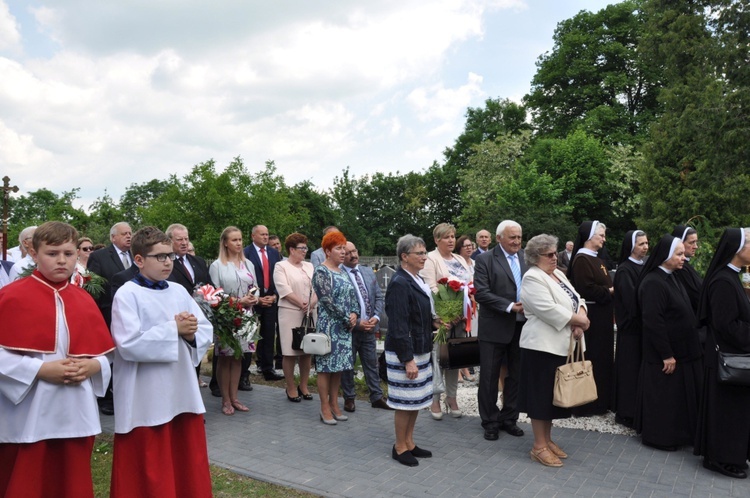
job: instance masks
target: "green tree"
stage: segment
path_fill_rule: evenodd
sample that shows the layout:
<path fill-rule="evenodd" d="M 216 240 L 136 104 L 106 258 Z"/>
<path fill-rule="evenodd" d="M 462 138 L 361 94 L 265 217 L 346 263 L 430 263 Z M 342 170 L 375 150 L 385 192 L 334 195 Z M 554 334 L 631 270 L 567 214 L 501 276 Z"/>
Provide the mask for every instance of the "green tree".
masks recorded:
<path fill-rule="evenodd" d="M 747 125 L 750 120 L 750 72 L 747 66 L 749 49 L 747 43 L 750 26 L 745 2 L 728 1 L 676 2 L 649 0 L 643 4 L 649 20 L 643 44 L 644 56 L 651 60 L 651 64 L 664 67 L 664 87 L 659 96 L 665 112 L 651 127 L 651 142 L 644 148 L 646 160 L 640 172 L 643 201 L 640 222 L 652 232 L 667 231 L 676 221 L 700 216 L 713 227 L 748 225 L 750 221 L 747 199 L 750 193 L 750 130 Z"/>
<path fill-rule="evenodd" d="M 660 81 L 658 67 L 645 64 L 639 56 L 639 40 L 645 24 L 640 8 L 641 0 L 627 0 L 608 6 L 596 13 L 582 11 L 572 18 L 559 23 L 553 38 L 555 43 L 552 51 L 539 57 L 530 92 L 524 100 L 533 117 L 533 123 L 542 136 L 563 138 L 579 128 L 607 143 L 632 143 L 641 139 L 658 108 L 656 96 Z"/>
<path fill-rule="evenodd" d="M 9 222 L 8 237 L 9 247 L 13 246 L 20 232 L 27 226 L 39 225 L 47 221 L 61 221 L 71 224 L 81 231 L 85 230 L 89 221 L 88 215 L 81 209 L 73 206 L 73 202 L 78 198 L 78 188 L 63 192 L 59 195 L 45 188 L 43 188 L 18 196 L 9 196 Z"/>
<path fill-rule="evenodd" d="M 125 192 L 120 198 L 119 207 L 122 212 L 123 219 L 135 226 L 142 226 L 142 213 L 150 204 L 155 199 L 164 193 L 170 185 L 170 181 L 174 181 L 173 177 L 168 180 L 162 180 L 154 179 L 141 184 L 132 184 L 126 188 Z"/>
<path fill-rule="evenodd" d="M 492 140 L 486 140 L 474 146 L 474 153 L 469 160 L 469 168 L 463 179 L 464 209 L 460 218 L 459 232 L 474 234 L 478 229 L 489 228 L 491 233 L 498 222 L 504 219 L 513 219 L 523 226 L 525 239 L 540 233 L 560 234 L 574 229 L 570 216 L 571 208 L 563 201 L 562 190 L 548 173 L 540 171 L 534 162 L 527 163 L 522 160 L 531 140 L 530 132 L 523 132 L 517 135 L 509 134 L 501 135 Z"/>
<path fill-rule="evenodd" d="M 468 108 L 466 114 L 466 121 L 464 129 L 451 147 L 446 148 L 443 153 L 445 161 L 442 165 L 436 162 L 429 168 L 424 177 L 428 190 L 431 194 L 429 204 L 430 224 L 434 225 L 441 222 L 449 222 L 457 220 L 462 210 L 461 178 L 468 166 L 469 159 L 474 153 L 473 146 L 507 133 L 518 134 L 531 128 L 526 121 L 526 111 L 523 106 L 507 99 L 486 99 L 484 107 Z"/>

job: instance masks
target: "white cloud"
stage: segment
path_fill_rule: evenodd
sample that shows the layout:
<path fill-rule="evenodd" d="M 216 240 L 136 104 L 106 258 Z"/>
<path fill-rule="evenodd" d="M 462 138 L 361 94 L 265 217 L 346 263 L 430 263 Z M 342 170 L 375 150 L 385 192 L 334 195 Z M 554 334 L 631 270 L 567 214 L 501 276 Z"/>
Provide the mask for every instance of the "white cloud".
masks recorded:
<path fill-rule="evenodd" d="M 360 175 L 385 168 L 404 171 L 428 167 L 461 130 L 466 107 L 482 105 L 488 83 L 480 76 L 490 61 L 478 61 L 457 71 L 447 63 L 461 48 L 481 41 L 492 27 L 486 25 L 490 12 L 524 10 L 527 4 L 520 0 L 414 0 L 287 2 L 270 3 L 192 0 L 131 0 L 127 2 L 91 2 L 87 0 L 41 0 L 32 7 L 15 3 L 32 14 L 23 16 L 0 1 L 0 47 L 17 47 L 19 52 L 0 57 L 0 160 L 19 167 L 13 172 L 24 185 L 34 183 L 21 177 L 56 181 L 45 185 L 55 191 L 81 186 L 83 196 L 98 197 L 106 187 L 116 199 L 128 184 L 188 172 L 192 165 L 213 158 L 221 167 L 239 154 L 252 171 L 271 158 L 290 184 L 309 177 L 323 189 L 347 166 Z M 33 43 L 46 43 L 40 56 Z"/>
<path fill-rule="evenodd" d="M 11 14 L 8 6 L 4 1 L 0 1 L 0 51 L 4 51 L 15 52 L 20 51 L 20 46 L 21 36 L 20 29 L 15 17 Z"/>

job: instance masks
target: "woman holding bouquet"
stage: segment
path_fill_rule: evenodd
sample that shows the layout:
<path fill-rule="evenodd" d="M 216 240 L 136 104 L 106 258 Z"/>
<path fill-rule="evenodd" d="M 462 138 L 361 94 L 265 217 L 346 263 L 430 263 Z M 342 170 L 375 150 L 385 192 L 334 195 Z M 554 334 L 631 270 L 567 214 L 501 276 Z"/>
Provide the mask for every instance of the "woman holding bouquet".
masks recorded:
<path fill-rule="evenodd" d="M 321 242 L 326 258 L 323 263 L 317 266 L 314 271 L 312 285 L 318 299 L 318 317 L 317 330 L 330 336 L 332 350 L 327 354 L 314 356 L 317 379 L 317 385 L 321 403 L 320 418 L 325 425 L 336 425 L 338 421 L 345 421 L 349 418 L 342 413 L 338 403 L 338 394 L 342 372 L 353 368 L 351 329 L 355 326 L 360 308 L 355 289 L 349 277 L 340 267 L 344 260 L 346 252 L 346 239 L 340 231 L 333 231 L 326 234 Z"/>
<path fill-rule="evenodd" d="M 209 273 L 213 282 L 231 296 L 237 297 L 247 313 L 251 313 L 252 307 L 258 300 L 252 291 L 256 284 L 256 280 L 253 264 L 244 257 L 242 234 L 238 228 L 231 226 L 224 229 L 220 237 L 219 256 L 210 266 Z M 215 338 L 215 353 L 218 357 L 217 366 L 217 378 L 222 398 L 222 412 L 226 415 L 233 415 L 235 410 L 246 412 L 250 409 L 238 400 L 238 389 L 241 372 L 242 360 L 235 357 L 235 352 L 230 348 L 223 345 Z M 254 348 L 242 340 L 243 352 L 252 352 Z"/>
<path fill-rule="evenodd" d="M 432 349 L 432 333 L 441 322 L 433 315 L 432 293 L 430 288 L 419 274 L 425 265 L 426 253 L 423 239 L 406 234 L 397 241 L 397 256 L 401 265 L 389 283 L 385 299 L 385 309 L 390 322 L 385 344 L 388 386 L 388 405 L 395 410 L 394 422 L 396 440 L 392 450 L 392 458 L 406 466 L 418 466 L 417 458 L 429 458 L 433 453 L 417 446 L 413 438 L 414 429 L 419 410 L 430 406 L 433 396 L 432 379 L 433 375 L 430 353 Z"/>
<path fill-rule="evenodd" d="M 436 249 L 428 253 L 426 262 L 420 274 L 434 294 L 438 291 L 438 281 L 444 278 L 455 280 L 465 283 L 472 281 L 473 277 L 472 269 L 463 257 L 453 252 L 456 245 L 455 227 L 448 223 L 441 223 L 434 228 L 433 233 Z M 457 418 L 462 417 L 462 412 L 456 402 L 458 370 L 444 370 L 443 375 L 446 397 L 445 401 L 446 407 L 452 417 Z M 442 420 L 443 414 L 440 404 L 440 393 L 438 392 L 433 398 L 430 412 L 434 420 Z M 464 329 L 465 322 L 461 321 L 453 327 L 456 338 L 466 336 Z"/>

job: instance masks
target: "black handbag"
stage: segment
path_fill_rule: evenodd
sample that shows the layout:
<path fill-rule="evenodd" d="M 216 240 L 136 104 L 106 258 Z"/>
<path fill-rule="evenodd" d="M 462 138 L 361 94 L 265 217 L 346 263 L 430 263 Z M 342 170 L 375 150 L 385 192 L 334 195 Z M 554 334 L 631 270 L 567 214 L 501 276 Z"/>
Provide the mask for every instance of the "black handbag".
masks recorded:
<path fill-rule="evenodd" d="M 717 344 L 716 349 L 718 361 L 717 377 L 719 383 L 723 384 L 741 386 L 750 386 L 750 355 L 746 354 L 742 354 L 724 353 L 720 351 Z"/>
<path fill-rule="evenodd" d="M 478 337 L 455 337 L 455 327 L 453 327 L 446 344 L 441 344 L 439 350 L 439 364 L 441 368 L 447 370 L 465 368 L 479 365 L 480 356 L 479 355 L 479 348 Z"/>
<path fill-rule="evenodd" d="M 310 302 L 312 294 L 312 289 L 308 301 L 308 305 L 300 326 L 292 328 L 292 349 L 299 351 L 303 350 L 302 342 L 305 335 L 309 333 L 315 333 L 316 331 L 314 320 L 310 311 Z"/>

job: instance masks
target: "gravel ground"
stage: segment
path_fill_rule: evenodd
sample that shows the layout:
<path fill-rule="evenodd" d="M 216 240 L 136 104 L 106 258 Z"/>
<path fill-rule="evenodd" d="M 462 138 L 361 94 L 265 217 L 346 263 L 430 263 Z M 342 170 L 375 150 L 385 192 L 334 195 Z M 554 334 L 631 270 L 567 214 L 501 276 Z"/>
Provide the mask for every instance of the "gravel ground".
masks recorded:
<path fill-rule="evenodd" d="M 558 427 L 582 429 L 604 433 L 621 434 L 635 436 L 635 431 L 616 423 L 614 413 L 608 411 L 607 415 L 584 417 L 573 417 L 566 419 L 557 419 L 553 421 L 553 425 Z M 477 381 L 473 382 L 463 381 L 458 383 L 457 398 L 458 404 L 465 415 L 469 415 L 478 416 L 477 385 Z M 519 419 L 520 422 L 531 423 L 525 413 L 521 413 Z M 500 395 L 498 401 L 498 406 L 502 407 L 502 398 Z M 478 382 L 478 373 L 475 377 Z M 443 410 L 445 411 L 444 403 Z"/>
<path fill-rule="evenodd" d="M 605 415 L 585 417 L 573 417 L 566 419 L 555 419 L 552 424 L 557 427 L 580 429 L 604 433 L 621 434 L 635 436 L 635 431 L 616 423 L 614 413 L 609 412 Z M 465 415 L 478 416 L 477 385 L 478 377 L 478 367 L 474 382 L 463 381 L 458 383 L 457 396 L 458 405 Z M 522 412 L 519 417 L 519 422 L 530 423 L 530 419 Z M 259 381 L 265 384 L 283 386 L 282 381 L 272 382 Z M 257 373 L 257 368 L 254 364 L 250 369 L 251 373 Z M 502 395 L 498 399 L 498 406 L 502 407 Z M 359 370 L 356 375 L 363 379 L 363 373 Z M 298 366 L 295 366 L 295 374 L 299 373 Z M 311 377 L 315 375 L 315 371 L 311 369 Z M 256 377 L 253 377 L 253 382 L 256 382 Z M 279 374 L 283 372 L 277 370 Z M 445 407 L 443 402 L 443 412 Z"/>

